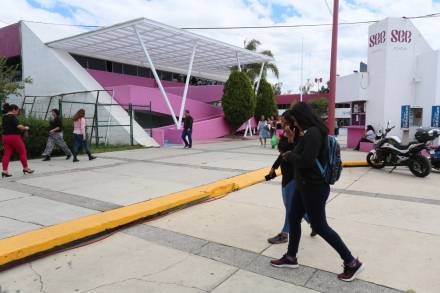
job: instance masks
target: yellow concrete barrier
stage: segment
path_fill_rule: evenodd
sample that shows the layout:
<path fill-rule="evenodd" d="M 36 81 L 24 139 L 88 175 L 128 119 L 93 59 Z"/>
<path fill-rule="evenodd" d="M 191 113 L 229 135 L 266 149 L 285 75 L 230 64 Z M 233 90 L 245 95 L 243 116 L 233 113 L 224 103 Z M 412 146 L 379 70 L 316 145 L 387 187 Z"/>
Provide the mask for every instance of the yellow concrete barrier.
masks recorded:
<path fill-rule="evenodd" d="M 264 181 L 264 176 L 269 172 L 270 168 L 264 168 L 258 170 L 179 192 L 113 210 L 92 215 L 36 230 L 0 240 L 0 268 L 11 263 L 70 243 L 79 240 L 152 216 L 165 212 L 178 207 L 202 200 L 206 200 L 222 196 L 226 194 L 258 183 Z"/>
<path fill-rule="evenodd" d="M 367 161 L 347 161 L 343 162 L 343 167 L 368 167 L 368 165 Z"/>

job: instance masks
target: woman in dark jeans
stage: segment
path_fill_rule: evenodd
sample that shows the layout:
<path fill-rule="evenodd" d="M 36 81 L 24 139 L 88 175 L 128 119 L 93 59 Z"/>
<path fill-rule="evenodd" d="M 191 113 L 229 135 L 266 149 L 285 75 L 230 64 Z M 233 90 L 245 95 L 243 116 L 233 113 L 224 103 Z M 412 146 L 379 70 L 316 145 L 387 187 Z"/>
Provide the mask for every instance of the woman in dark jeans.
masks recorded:
<path fill-rule="evenodd" d="M 308 104 L 300 102 L 290 110 L 296 121 L 295 126 L 305 134 L 293 151 L 284 154 L 284 157 L 292 164 L 295 171 L 295 180 L 297 184 L 297 188 L 293 200 L 290 221 L 290 227 L 288 251 L 281 259 L 271 261 L 272 265 L 277 267 L 298 268 L 297 254 L 301 236 L 301 221 L 305 213 L 308 214 L 314 231 L 336 250 L 344 262 L 344 272 L 338 275 L 338 279 L 345 281 L 353 281 L 363 268 L 363 264 L 357 259 L 353 257 L 350 251 L 340 237 L 327 223 L 325 208 L 330 191 L 330 186 L 325 181 L 317 165 L 316 159 L 323 163 L 328 161 L 327 149 L 326 145 L 328 132 L 327 128 L 324 124 L 313 112 Z"/>

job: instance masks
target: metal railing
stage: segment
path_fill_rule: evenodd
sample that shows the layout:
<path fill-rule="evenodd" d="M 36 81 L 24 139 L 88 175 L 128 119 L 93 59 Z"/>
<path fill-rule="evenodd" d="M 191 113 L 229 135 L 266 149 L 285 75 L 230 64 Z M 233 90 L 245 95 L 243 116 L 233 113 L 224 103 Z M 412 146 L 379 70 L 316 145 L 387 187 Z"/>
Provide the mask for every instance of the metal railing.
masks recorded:
<path fill-rule="evenodd" d="M 89 121 L 86 128 L 90 134 L 88 138 L 91 145 L 94 139 L 96 146 L 102 143 L 101 139 L 104 139 L 104 144 L 108 144 L 111 129 L 118 127 L 129 127 L 130 145 L 134 145 L 133 130 L 133 125 L 136 120 L 136 115 L 135 111 L 140 111 L 149 113 L 149 117 L 152 117 L 151 102 L 147 105 L 125 104 L 113 103 L 113 91 L 103 90 L 95 90 L 93 91 L 83 91 L 66 93 L 50 96 L 24 96 L 21 105 L 25 115 L 43 119 L 47 119 L 52 108 L 59 108 L 61 118 L 72 118 L 76 111 L 82 108 L 87 108 L 86 113 L 93 113 L 93 116 L 86 116 L 85 119 Z M 129 118 L 129 124 L 112 123 L 112 111 L 114 106 L 121 107 L 128 112 Z M 104 103 L 100 102 L 100 92 L 108 92 L 112 98 L 109 103 Z M 100 131 L 105 128 L 105 135 L 100 137 Z M 103 109 L 107 116 L 101 115 Z M 150 136 L 152 135 L 152 128 L 149 128 Z M 104 116 L 104 120 L 100 120 L 101 116 Z M 88 96 L 88 101 L 83 100 Z M 83 101 L 77 100 L 82 97 Z M 91 102 L 92 98 L 96 101 Z"/>

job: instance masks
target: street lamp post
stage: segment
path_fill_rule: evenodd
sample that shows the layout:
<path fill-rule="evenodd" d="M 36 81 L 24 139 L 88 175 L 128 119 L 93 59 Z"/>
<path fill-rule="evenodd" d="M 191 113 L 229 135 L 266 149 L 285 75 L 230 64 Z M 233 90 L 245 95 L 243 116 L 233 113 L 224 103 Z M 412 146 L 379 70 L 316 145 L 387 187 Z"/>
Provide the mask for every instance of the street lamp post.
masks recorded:
<path fill-rule="evenodd" d="M 333 15 L 332 39 L 331 54 L 330 77 L 329 91 L 328 106 L 328 118 L 327 123 L 329 131 L 329 134 L 334 134 L 335 118 L 335 107 L 336 85 L 337 58 L 337 50 L 338 28 L 338 18 L 339 4 L 339 0 L 334 0 Z"/>

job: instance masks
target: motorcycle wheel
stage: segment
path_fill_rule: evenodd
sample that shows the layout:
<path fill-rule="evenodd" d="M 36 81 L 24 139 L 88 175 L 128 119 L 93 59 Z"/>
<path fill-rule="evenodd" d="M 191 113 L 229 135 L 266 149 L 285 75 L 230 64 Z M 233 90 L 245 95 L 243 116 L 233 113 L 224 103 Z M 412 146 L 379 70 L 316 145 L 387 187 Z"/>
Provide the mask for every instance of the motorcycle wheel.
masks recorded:
<path fill-rule="evenodd" d="M 382 161 L 378 160 L 377 155 L 378 154 L 372 153 L 368 153 L 367 158 L 367 162 L 369 166 L 375 169 L 381 169 L 385 167 L 385 161 Z"/>
<path fill-rule="evenodd" d="M 423 156 L 419 155 L 414 157 L 409 160 L 408 166 L 410 170 L 415 176 L 423 178 L 429 175 L 431 171 L 431 164 L 428 158 L 427 158 Z"/>

